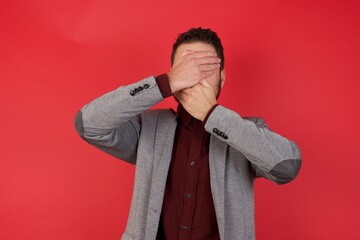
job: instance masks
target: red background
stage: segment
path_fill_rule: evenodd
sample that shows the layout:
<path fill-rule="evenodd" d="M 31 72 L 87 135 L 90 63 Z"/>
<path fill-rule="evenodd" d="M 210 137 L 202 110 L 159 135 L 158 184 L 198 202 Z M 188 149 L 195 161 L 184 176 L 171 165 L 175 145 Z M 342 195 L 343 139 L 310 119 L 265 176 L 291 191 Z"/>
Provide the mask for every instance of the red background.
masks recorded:
<path fill-rule="evenodd" d="M 360 187 L 359 139 L 360 131 L 359 91 L 360 61 L 360 1 L 320 1 L 230 0 L 226 1 L 204 0 L 193 1 L 157 0 L 142 1 L 96 0 L 89 1 L 57 0 L 0 0 L 0 124 L 1 128 L 0 185 L 0 240 L 38 239 L 66 240 L 119 239 L 124 229 L 128 214 L 133 184 L 134 167 L 92 148 L 78 137 L 73 126 L 74 116 L 84 104 L 108 91 L 151 75 L 156 75 L 168 71 L 171 47 L 177 34 L 194 26 L 212 27 L 221 36 L 225 48 L 227 79 L 219 102 L 243 115 L 262 116 L 272 129 L 297 142 L 302 149 L 303 165 L 297 180 L 287 185 L 279 186 L 265 180 L 256 181 L 256 205 L 257 239 L 297 240 L 312 239 L 360 239 L 359 217 Z M 174 107 L 174 100 L 167 100 L 156 107 Z"/>

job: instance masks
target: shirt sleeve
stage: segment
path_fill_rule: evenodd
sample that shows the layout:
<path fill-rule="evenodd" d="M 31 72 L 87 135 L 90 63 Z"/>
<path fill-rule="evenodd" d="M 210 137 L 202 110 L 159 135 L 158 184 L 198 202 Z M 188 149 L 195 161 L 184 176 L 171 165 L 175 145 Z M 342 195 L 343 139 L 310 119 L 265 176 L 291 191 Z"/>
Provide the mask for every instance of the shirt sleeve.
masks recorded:
<path fill-rule="evenodd" d="M 206 123 L 208 118 L 209 118 L 210 115 L 213 111 L 219 104 L 215 104 L 209 111 L 206 116 L 203 122 L 204 127 Z"/>
<path fill-rule="evenodd" d="M 167 74 L 161 74 L 155 78 L 157 84 L 164 99 L 165 98 L 171 96 L 172 94 L 171 88 L 169 83 L 169 79 Z"/>

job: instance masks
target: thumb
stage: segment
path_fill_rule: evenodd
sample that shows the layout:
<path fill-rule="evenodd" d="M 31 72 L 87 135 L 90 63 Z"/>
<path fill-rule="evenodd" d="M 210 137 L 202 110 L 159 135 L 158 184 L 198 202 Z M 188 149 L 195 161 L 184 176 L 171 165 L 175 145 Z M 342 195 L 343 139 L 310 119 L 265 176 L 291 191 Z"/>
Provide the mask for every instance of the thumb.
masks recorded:
<path fill-rule="evenodd" d="M 211 87 L 207 81 L 208 80 L 204 79 L 200 81 L 200 84 L 204 86 L 205 87 Z"/>
<path fill-rule="evenodd" d="M 204 79 L 200 81 L 200 85 L 202 86 L 204 90 L 207 89 L 205 90 L 209 90 L 211 89 L 214 93 L 215 91 L 215 89 L 210 85 L 206 79 Z"/>
<path fill-rule="evenodd" d="M 202 86 L 202 92 L 208 97 L 216 97 L 216 90 L 209 84 L 207 80 L 203 79 L 204 80 L 200 81 L 200 85 Z"/>

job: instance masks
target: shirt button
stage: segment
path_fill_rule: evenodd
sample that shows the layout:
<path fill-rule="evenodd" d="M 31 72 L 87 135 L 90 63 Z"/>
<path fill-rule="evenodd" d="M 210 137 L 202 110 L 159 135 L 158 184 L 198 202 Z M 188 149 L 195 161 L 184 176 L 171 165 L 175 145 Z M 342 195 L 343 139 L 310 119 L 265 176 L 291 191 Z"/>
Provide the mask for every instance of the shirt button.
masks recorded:
<path fill-rule="evenodd" d="M 147 89 L 151 86 L 149 84 L 145 84 L 143 87 L 145 88 L 143 89 Z"/>
<path fill-rule="evenodd" d="M 187 230 L 189 228 L 185 225 L 183 226 L 182 227 L 183 230 Z"/>
<path fill-rule="evenodd" d="M 194 166 L 195 165 L 195 161 L 191 161 L 190 164 L 190 166 Z"/>
<path fill-rule="evenodd" d="M 189 193 L 185 195 L 187 196 L 186 197 L 190 199 L 192 196 L 192 195 L 193 194 Z"/>

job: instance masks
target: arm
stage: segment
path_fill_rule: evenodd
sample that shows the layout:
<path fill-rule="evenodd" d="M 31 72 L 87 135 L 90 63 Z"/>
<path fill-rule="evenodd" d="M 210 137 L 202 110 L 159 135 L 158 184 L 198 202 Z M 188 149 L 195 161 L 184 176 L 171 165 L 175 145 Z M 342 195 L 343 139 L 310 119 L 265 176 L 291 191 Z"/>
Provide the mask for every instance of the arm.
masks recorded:
<path fill-rule="evenodd" d="M 154 77 L 150 77 L 128 86 L 123 86 L 96 99 L 83 107 L 78 113 L 75 118 L 75 127 L 78 133 L 84 140 L 102 150 L 114 156 L 129 162 L 135 164 L 137 145 L 141 128 L 141 122 L 140 113 L 164 99 Z"/>
<path fill-rule="evenodd" d="M 256 177 L 265 177 L 279 184 L 283 184 L 292 181 L 297 175 L 301 165 L 301 158 L 299 149 L 295 143 L 269 130 L 264 122 L 258 119 L 252 120 L 243 118 L 238 114 L 217 104 L 215 93 L 214 89 L 207 83 L 207 80 L 203 80 L 192 88 L 183 90 L 175 95 L 187 111 L 194 117 L 204 122 L 206 130 L 218 138 L 242 153 L 250 162 Z"/>
<path fill-rule="evenodd" d="M 210 75 L 220 67 L 216 53 L 210 52 L 188 52 L 180 57 L 174 63 L 168 74 L 163 74 L 156 78 L 152 77 L 147 78 L 141 81 L 127 86 L 123 86 L 96 99 L 83 107 L 76 116 L 75 121 L 75 127 L 80 136 L 87 142 L 114 156 L 129 162 L 135 164 L 136 160 L 136 156 L 137 146 L 141 129 L 141 117 L 140 113 L 146 110 L 174 92 L 197 84 L 200 80 Z"/>
<path fill-rule="evenodd" d="M 266 124 L 260 119 L 247 119 L 243 118 L 235 112 L 219 105 L 212 111 L 208 117 L 205 125 L 205 129 L 221 140 L 225 142 L 235 149 L 239 150 L 250 162 L 256 176 L 259 177 L 264 177 L 280 184 L 288 183 L 296 177 L 301 167 L 301 158 L 300 151 L 295 143 L 269 130 Z"/>

